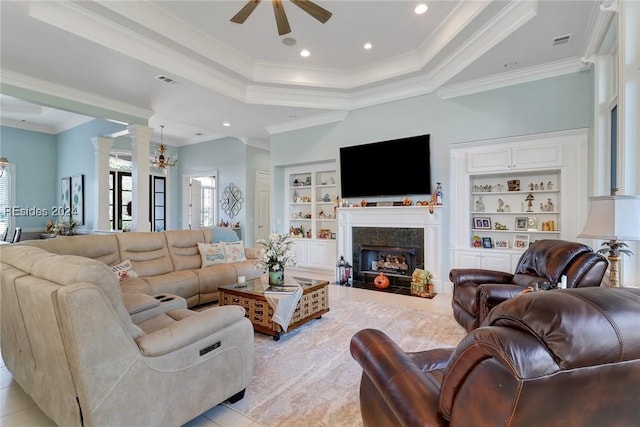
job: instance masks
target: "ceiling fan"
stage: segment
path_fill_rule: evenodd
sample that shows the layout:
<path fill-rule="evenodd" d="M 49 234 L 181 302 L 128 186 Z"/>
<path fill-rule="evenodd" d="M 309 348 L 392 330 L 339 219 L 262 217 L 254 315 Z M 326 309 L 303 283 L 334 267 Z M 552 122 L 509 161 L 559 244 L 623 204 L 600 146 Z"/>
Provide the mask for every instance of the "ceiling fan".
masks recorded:
<path fill-rule="evenodd" d="M 309 0 L 289 0 L 293 3 L 322 23 L 326 23 L 333 14 Z M 273 7 L 279 35 L 283 35 L 292 32 L 281 0 L 271 0 Z M 245 22 L 245 21 L 262 0 L 250 0 L 239 12 L 230 19 L 231 22 L 241 24 Z"/>

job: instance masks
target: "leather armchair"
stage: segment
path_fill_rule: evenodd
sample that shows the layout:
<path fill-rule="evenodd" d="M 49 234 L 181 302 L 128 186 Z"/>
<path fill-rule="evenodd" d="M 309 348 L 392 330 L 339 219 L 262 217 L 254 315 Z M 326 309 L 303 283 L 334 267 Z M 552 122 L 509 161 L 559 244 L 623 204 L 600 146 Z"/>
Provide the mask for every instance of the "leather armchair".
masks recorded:
<path fill-rule="evenodd" d="M 361 330 L 353 336 L 350 346 L 351 355 L 363 368 L 360 388 L 360 405 L 364 426 L 451 426 L 574 426 L 589 427 L 637 425 L 640 415 L 640 408 L 637 391 L 640 374 L 640 331 L 637 326 L 640 310 L 640 288 L 598 288 L 592 287 L 529 293 L 500 304 L 491 313 L 483 326 L 472 331 L 455 348 L 437 349 L 407 353 L 382 332 L 370 329 Z"/>
<path fill-rule="evenodd" d="M 450 271 L 449 277 L 453 285 L 452 304 L 454 319 L 468 331 L 479 327 L 492 309 L 504 301 L 520 294 L 527 288 L 535 283 L 548 282 L 556 285 L 564 274 L 567 278 L 567 288 L 600 286 L 608 265 L 606 258 L 585 245 L 575 242 L 548 239 L 535 241 L 522 255 L 514 273 L 480 269 L 459 269 L 455 268 Z"/>

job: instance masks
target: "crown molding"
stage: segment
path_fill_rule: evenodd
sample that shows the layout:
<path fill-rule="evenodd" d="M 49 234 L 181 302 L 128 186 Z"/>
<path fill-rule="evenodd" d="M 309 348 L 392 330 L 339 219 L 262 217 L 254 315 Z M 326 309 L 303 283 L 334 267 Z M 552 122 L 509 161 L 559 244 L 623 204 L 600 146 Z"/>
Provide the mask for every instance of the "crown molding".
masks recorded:
<path fill-rule="evenodd" d="M 436 91 L 437 95 L 443 99 L 448 99 L 506 87 L 510 86 L 563 75 L 576 72 L 584 71 L 590 68 L 590 64 L 585 62 L 580 58 L 572 58 L 551 63 L 540 66 L 532 67 L 491 76 L 486 78 L 478 79 L 462 83 L 442 87 Z"/>
<path fill-rule="evenodd" d="M 45 125 L 37 124 L 15 120 L 8 119 L 3 117 L 4 118 L 0 118 L 0 124 L 4 127 L 16 128 L 19 129 L 54 135 L 57 133 L 54 126 L 49 126 Z"/>
<path fill-rule="evenodd" d="M 101 109 L 117 112 L 119 116 L 123 114 L 147 120 L 153 113 L 152 111 L 108 98 L 93 94 L 66 86 L 61 85 L 37 78 L 14 72 L 8 69 L 0 68 L 0 79 L 2 86 L 11 86 L 36 92 L 53 97 L 71 101 Z M 57 108 L 69 111 L 69 109 L 62 106 L 53 106 Z M 71 111 L 82 115 L 87 112 Z"/>
<path fill-rule="evenodd" d="M 259 85 L 288 85 L 339 90 L 350 90 L 419 72 L 488 6 L 491 2 L 470 0 L 458 5 L 423 44 L 419 49 L 373 65 L 354 70 L 321 69 L 289 64 L 262 62 L 254 62 L 149 2 L 121 2 L 101 1 L 97 4 L 138 24 L 158 35 L 155 40 L 103 16 L 80 3 L 68 2 L 31 2 L 28 7 L 30 16 L 38 19 L 175 75 L 241 101 L 245 101 L 246 81 Z M 485 52 L 526 21 L 527 9 L 535 8 L 538 0 L 529 0 L 525 2 L 511 2 L 504 9 L 515 10 L 503 19 L 494 19 L 490 25 L 497 26 L 489 31 L 486 25 L 483 32 L 489 34 L 478 43 L 461 49 L 456 54 L 458 71 L 468 65 L 478 54 L 479 45 Z M 452 76 L 443 70 L 441 82 Z M 168 47 L 167 40 L 176 45 L 179 49 Z M 195 53 L 198 59 L 187 54 Z M 493 33 L 503 37 L 491 37 Z"/>
<path fill-rule="evenodd" d="M 266 128 L 267 132 L 271 135 L 296 130 L 332 123 L 342 121 L 349 115 L 349 111 L 337 111 L 324 114 L 321 114 L 280 124 L 271 125 Z"/>

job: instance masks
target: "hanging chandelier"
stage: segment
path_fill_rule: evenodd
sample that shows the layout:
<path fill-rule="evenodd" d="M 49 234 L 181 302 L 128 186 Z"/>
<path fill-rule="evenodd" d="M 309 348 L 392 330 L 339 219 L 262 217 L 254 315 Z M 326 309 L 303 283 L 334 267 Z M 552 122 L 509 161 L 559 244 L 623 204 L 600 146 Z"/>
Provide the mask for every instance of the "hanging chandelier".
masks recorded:
<path fill-rule="evenodd" d="M 166 147 L 163 142 L 163 133 L 164 125 L 161 125 L 161 143 L 157 145 L 156 152 L 156 157 L 151 161 L 151 165 L 158 168 L 165 169 L 170 166 L 175 166 L 177 163 L 177 155 L 174 159 L 165 156 Z"/>

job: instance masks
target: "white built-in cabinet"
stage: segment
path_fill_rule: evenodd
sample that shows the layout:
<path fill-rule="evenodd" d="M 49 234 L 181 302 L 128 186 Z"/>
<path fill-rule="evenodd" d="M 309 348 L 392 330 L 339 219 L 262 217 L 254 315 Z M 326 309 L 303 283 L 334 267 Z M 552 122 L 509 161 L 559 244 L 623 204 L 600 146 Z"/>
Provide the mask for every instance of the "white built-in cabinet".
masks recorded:
<path fill-rule="evenodd" d="M 575 240 L 585 222 L 587 213 L 587 146 L 588 134 L 586 129 L 573 130 L 451 145 L 451 210 L 452 268 L 480 268 L 512 272 L 528 244 L 540 239 L 554 239 Z"/>
<path fill-rule="evenodd" d="M 318 270 L 335 270 L 336 260 L 336 212 L 338 196 L 337 174 L 335 162 L 327 162 L 319 164 L 289 167 L 285 169 L 285 228 L 294 239 L 296 255 L 297 267 Z"/>

